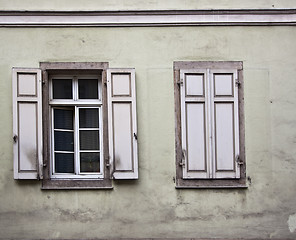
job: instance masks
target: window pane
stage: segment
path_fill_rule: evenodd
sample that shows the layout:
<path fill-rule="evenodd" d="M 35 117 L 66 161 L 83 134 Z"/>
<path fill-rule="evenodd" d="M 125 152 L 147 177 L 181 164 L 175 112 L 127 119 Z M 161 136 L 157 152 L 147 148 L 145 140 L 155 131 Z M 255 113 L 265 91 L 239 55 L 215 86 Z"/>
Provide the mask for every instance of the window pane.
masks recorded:
<path fill-rule="evenodd" d="M 98 130 L 90 131 L 88 130 L 84 131 L 80 130 L 80 150 L 99 150 L 99 132 Z"/>
<path fill-rule="evenodd" d="M 99 172 L 100 170 L 100 153 L 80 153 L 80 171 L 83 172 Z"/>
<path fill-rule="evenodd" d="M 53 99 L 72 99 L 72 80 L 70 79 L 54 79 L 52 80 L 53 86 Z"/>
<path fill-rule="evenodd" d="M 62 129 L 73 130 L 73 110 L 55 109 L 54 110 L 54 128 L 57 129 Z"/>
<path fill-rule="evenodd" d="M 88 109 L 82 108 L 79 111 L 79 122 L 80 128 L 99 128 L 99 121 L 98 108 L 92 108 Z"/>
<path fill-rule="evenodd" d="M 80 79 L 79 81 L 78 79 L 79 91 L 79 99 L 98 99 L 98 80 L 96 79 Z"/>
<path fill-rule="evenodd" d="M 74 136 L 73 132 L 55 131 L 54 132 L 54 143 L 55 151 L 74 151 Z"/>
<path fill-rule="evenodd" d="M 74 154 L 70 153 L 55 153 L 55 172 L 58 173 L 74 173 Z"/>

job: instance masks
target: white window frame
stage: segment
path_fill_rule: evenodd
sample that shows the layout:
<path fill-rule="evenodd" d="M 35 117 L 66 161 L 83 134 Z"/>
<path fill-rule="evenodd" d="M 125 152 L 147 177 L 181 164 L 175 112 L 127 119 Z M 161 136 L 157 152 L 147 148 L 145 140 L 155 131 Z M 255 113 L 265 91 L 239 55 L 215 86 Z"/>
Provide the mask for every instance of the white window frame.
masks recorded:
<path fill-rule="evenodd" d="M 100 78 L 96 75 L 77 75 L 51 75 L 49 81 L 49 107 L 50 111 L 49 115 L 51 124 L 50 125 L 50 136 L 51 140 L 50 153 L 50 159 L 51 163 L 50 172 L 50 177 L 53 179 L 104 179 L 103 145 L 102 143 L 103 139 L 102 128 L 103 130 L 102 121 L 103 123 L 102 101 L 102 78 Z M 100 151 L 100 173 L 84 173 L 80 172 L 80 166 L 79 155 L 81 151 L 79 147 L 79 108 L 95 108 L 99 109 L 99 127 Z M 54 157 L 55 153 L 54 148 L 54 129 L 53 125 L 54 117 L 53 110 L 59 108 L 66 108 L 73 107 L 74 111 L 73 121 L 74 143 L 74 174 L 70 173 L 54 173 L 55 164 Z M 98 80 L 98 99 L 78 99 L 78 81 L 83 79 L 94 79 Z M 53 79 L 72 79 L 72 99 L 53 99 Z"/>

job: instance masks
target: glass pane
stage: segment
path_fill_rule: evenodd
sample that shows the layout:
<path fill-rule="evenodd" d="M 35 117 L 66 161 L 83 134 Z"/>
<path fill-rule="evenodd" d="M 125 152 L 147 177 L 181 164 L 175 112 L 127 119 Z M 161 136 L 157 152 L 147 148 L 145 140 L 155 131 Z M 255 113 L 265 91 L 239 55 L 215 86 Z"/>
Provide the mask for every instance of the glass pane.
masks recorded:
<path fill-rule="evenodd" d="M 80 130 L 80 150 L 99 150 L 99 132 L 98 130 L 94 130 L 90 131 L 88 130 L 84 131 Z"/>
<path fill-rule="evenodd" d="M 74 173 L 74 154 L 70 153 L 55 153 L 55 172 L 58 173 Z"/>
<path fill-rule="evenodd" d="M 54 79 L 52 80 L 53 86 L 53 99 L 72 99 L 72 80 L 70 79 Z"/>
<path fill-rule="evenodd" d="M 74 151 L 74 136 L 73 132 L 55 131 L 54 132 L 54 145 L 55 151 Z"/>
<path fill-rule="evenodd" d="M 100 153 L 80 153 L 80 171 L 83 172 L 99 172 L 100 170 Z"/>
<path fill-rule="evenodd" d="M 78 79 L 79 91 L 79 99 L 98 99 L 98 80 L 96 79 L 80 79 L 79 81 Z"/>
<path fill-rule="evenodd" d="M 99 121 L 98 108 L 92 108 L 88 109 L 82 108 L 80 109 L 79 110 L 79 124 L 80 128 L 99 128 Z"/>
<path fill-rule="evenodd" d="M 73 110 L 55 109 L 54 110 L 54 128 L 57 129 L 62 129 L 73 130 Z"/>

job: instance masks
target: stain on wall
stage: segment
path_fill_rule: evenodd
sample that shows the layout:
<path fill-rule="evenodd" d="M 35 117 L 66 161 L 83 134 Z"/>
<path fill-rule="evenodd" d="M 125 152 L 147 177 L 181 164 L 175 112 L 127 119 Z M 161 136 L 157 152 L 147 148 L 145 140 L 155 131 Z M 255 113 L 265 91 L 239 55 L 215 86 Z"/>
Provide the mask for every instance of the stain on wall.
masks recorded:
<path fill-rule="evenodd" d="M 289 216 L 289 218 L 287 222 L 288 224 L 289 229 L 291 233 L 294 232 L 295 232 L 296 228 L 296 213 L 294 214 Z"/>

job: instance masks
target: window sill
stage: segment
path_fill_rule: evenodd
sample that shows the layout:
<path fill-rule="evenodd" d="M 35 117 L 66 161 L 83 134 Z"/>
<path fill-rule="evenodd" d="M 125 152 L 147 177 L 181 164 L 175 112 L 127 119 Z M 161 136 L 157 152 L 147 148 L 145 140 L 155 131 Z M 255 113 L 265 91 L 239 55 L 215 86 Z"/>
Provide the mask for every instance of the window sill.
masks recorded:
<path fill-rule="evenodd" d="M 42 186 L 41 189 L 44 190 L 58 190 L 85 189 L 85 190 L 89 189 L 93 189 L 112 190 L 113 188 L 112 183 L 110 179 L 98 180 L 75 180 L 69 179 L 65 180 L 55 179 L 49 179 L 45 180 L 45 178 L 42 182 Z"/>
<path fill-rule="evenodd" d="M 245 179 L 214 179 L 208 180 L 210 179 L 177 179 L 176 184 L 176 189 L 247 189 L 248 187 L 246 183 Z"/>

